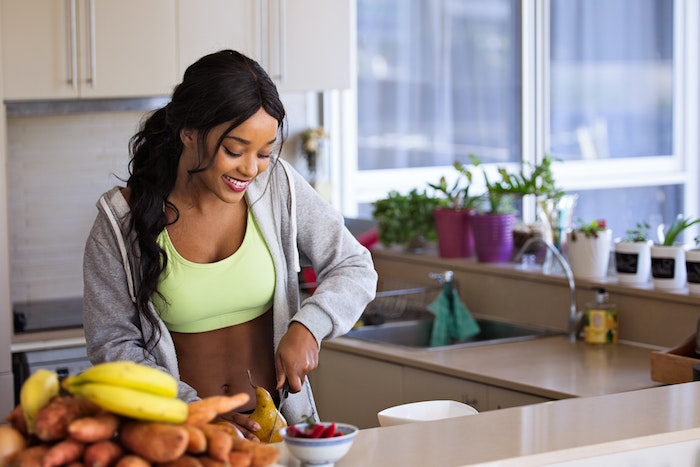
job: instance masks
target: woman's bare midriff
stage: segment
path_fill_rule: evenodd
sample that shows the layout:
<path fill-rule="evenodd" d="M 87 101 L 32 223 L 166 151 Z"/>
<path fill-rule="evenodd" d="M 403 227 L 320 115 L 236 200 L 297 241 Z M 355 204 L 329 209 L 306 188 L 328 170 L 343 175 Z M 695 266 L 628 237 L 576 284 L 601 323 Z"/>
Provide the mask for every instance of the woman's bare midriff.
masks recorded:
<path fill-rule="evenodd" d="M 255 392 L 248 381 L 247 370 L 250 370 L 254 384 L 266 388 L 277 402 L 276 377 L 274 365 L 274 354 L 272 316 L 272 310 L 268 311 L 252 321 L 213 331 L 198 333 L 171 333 L 175 346 L 179 364 L 180 378 L 195 389 L 200 397 L 215 395 L 229 395 L 245 392 L 251 396 L 249 402 L 236 411 L 241 412 L 254 410 L 256 401 Z"/>

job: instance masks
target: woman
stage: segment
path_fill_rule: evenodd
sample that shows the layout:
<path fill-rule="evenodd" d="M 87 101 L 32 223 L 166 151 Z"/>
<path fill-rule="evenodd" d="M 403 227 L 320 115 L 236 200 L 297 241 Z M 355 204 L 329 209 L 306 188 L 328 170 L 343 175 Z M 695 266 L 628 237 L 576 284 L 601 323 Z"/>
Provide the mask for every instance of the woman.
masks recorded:
<path fill-rule="evenodd" d="M 325 201 L 278 154 L 283 142 L 285 112 L 273 82 L 255 61 L 227 49 L 204 57 L 186 69 L 183 82 L 174 89 L 171 102 L 148 117 L 131 141 L 130 175 L 126 187 L 114 187 L 98 200 L 98 214 L 86 244 L 84 259 L 84 328 L 91 362 L 131 360 L 159 367 L 179 379 L 179 397 L 186 401 L 217 394 L 250 393 L 250 401 L 240 412 L 226 416 L 251 440 L 259 426 L 244 414 L 254 409 L 255 397 L 246 372 L 250 370 L 255 384 L 267 388 L 276 400 L 286 378 L 291 392 L 283 414 L 290 423 L 317 413 L 306 375 L 316 367 L 321 340 L 348 332 L 374 294 L 377 277 L 368 251 L 344 228 L 342 216 Z M 298 277 L 301 262 L 313 266 L 319 283 L 313 295 L 300 304 Z"/>

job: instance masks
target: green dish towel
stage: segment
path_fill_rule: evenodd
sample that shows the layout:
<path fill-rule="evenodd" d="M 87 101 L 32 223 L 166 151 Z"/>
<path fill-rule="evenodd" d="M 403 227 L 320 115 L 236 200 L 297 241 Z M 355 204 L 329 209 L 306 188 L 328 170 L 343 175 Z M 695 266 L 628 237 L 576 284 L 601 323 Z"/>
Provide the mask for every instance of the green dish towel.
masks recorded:
<path fill-rule="evenodd" d="M 462 341 L 474 336 L 481 332 L 480 328 L 477 322 L 460 299 L 456 291 L 450 286 L 446 286 L 435 300 L 428 306 L 428 310 L 435 315 L 431 336 L 430 346 L 439 346 L 452 344 L 453 340 Z"/>

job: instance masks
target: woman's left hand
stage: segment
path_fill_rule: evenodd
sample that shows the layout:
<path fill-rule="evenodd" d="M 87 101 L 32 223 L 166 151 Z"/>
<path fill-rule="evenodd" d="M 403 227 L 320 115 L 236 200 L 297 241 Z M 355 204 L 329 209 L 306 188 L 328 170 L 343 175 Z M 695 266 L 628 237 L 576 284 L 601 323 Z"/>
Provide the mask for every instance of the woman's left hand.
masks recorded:
<path fill-rule="evenodd" d="M 281 340 L 275 355 L 275 360 L 277 375 L 277 389 L 281 389 L 284 385 L 285 377 L 288 381 L 291 393 L 295 393 L 300 391 L 307 374 L 316 368 L 318 364 L 318 344 L 311 332 L 305 326 L 298 322 L 292 322 L 287 331 Z"/>

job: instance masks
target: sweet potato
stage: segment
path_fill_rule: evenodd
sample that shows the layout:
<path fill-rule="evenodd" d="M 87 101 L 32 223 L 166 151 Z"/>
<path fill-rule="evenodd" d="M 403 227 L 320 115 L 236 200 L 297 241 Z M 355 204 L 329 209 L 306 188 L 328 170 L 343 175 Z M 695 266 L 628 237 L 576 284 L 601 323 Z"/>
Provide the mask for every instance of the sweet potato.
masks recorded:
<path fill-rule="evenodd" d="M 49 448 L 47 445 L 42 444 L 29 447 L 19 453 L 12 463 L 11 467 L 41 467 L 43 459 Z"/>
<path fill-rule="evenodd" d="M 219 421 L 213 424 L 222 429 L 228 433 L 231 437 L 238 438 L 243 438 L 242 434 L 234 425 L 229 422 L 225 421 Z"/>
<path fill-rule="evenodd" d="M 87 446 L 84 453 L 83 459 L 85 467 L 112 467 L 124 454 L 124 449 L 118 444 L 109 440 L 101 440 Z"/>
<path fill-rule="evenodd" d="M 229 455 L 229 467 L 250 467 L 252 464 L 252 459 L 253 457 L 251 452 L 237 451 L 232 451 Z"/>
<path fill-rule="evenodd" d="M 8 415 L 4 420 L 23 435 L 27 436 L 28 433 L 26 419 L 24 416 L 23 411 L 21 405 L 17 404 L 14 408 Z"/>
<path fill-rule="evenodd" d="M 204 467 L 199 458 L 186 454 L 173 461 L 165 463 L 158 464 L 158 467 Z"/>
<path fill-rule="evenodd" d="M 133 454 L 128 454 L 119 459 L 115 466 L 116 467 L 150 467 L 150 463 L 143 458 L 137 455 Z"/>
<path fill-rule="evenodd" d="M 205 435 L 201 428 L 192 425 L 186 424 L 181 425 L 187 430 L 188 434 L 188 444 L 186 452 L 193 454 L 201 454 L 207 451 L 207 440 Z"/>
<path fill-rule="evenodd" d="M 79 418 L 97 414 L 101 409 L 93 403 L 86 400 L 80 399 L 70 396 L 60 396 L 54 398 L 38 412 L 35 424 L 35 435 L 41 440 L 46 442 L 61 440 L 68 437 L 68 425 L 73 421 Z"/>
<path fill-rule="evenodd" d="M 255 447 L 252 451 L 252 467 L 263 467 L 268 466 L 276 462 L 280 456 L 280 452 L 274 445 L 258 443 L 255 443 Z"/>
<path fill-rule="evenodd" d="M 0 466 L 5 466 L 11 463 L 26 447 L 27 442 L 24 436 L 20 431 L 9 425 L 0 425 Z"/>
<path fill-rule="evenodd" d="M 259 442 L 252 441 L 245 438 L 233 438 L 233 450 L 236 451 L 250 452 L 252 453 L 256 446 L 260 444 Z"/>
<path fill-rule="evenodd" d="M 229 396 L 219 395 L 206 397 L 188 404 L 188 409 L 189 413 L 206 412 L 214 412 L 218 415 L 230 412 L 242 406 L 247 403 L 250 397 L 247 393 L 240 393 Z"/>
<path fill-rule="evenodd" d="M 217 414 L 215 411 L 211 410 L 206 411 L 203 410 L 199 411 L 189 412 L 185 423 L 194 426 L 201 426 L 207 424 L 211 422 L 216 418 Z"/>
<path fill-rule="evenodd" d="M 108 412 L 102 412 L 93 416 L 82 417 L 72 421 L 68 426 L 68 433 L 71 438 L 87 443 L 92 443 L 103 440 L 107 440 L 111 438 L 115 435 L 120 423 L 120 418 L 115 414 Z"/>
<path fill-rule="evenodd" d="M 188 445 L 188 432 L 183 426 L 164 423 L 154 422 L 131 421 L 125 423 L 120 427 L 119 438 L 125 448 L 137 454 L 152 463 L 164 463 L 173 461 L 184 454 Z"/>
<path fill-rule="evenodd" d="M 227 462 L 222 462 L 211 458 L 207 456 L 200 456 L 199 459 L 203 467 L 231 467 L 229 463 Z"/>
<path fill-rule="evenodd" d="M 44 456 L 42 462 L 42 467 L 58 467 L 75 461 L 81 458 L 85 450 L 85 444 L 81 442 L 68 438 L 55 444 L 50 447 Z"/>
<path fill-rule="evenodd" d="M 233 446 L 233 438 L 224 430 L 214 425 L 205 425 L 201 428 L 206 437 L 208 445 L 207 450 L 208 454 L 211 458 L 225 462 L 228 458 Z"/>

